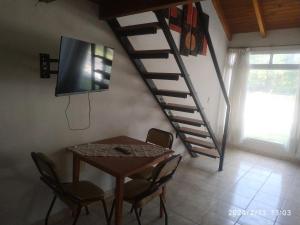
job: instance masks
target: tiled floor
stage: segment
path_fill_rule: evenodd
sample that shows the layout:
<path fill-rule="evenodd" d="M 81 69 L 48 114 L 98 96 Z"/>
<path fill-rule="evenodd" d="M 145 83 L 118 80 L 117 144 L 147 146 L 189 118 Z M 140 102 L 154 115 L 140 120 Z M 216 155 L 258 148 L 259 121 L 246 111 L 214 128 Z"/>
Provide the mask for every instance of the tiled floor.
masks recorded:
<path fill-rule="evenodd" d="M 167 207 L 169 214 L 169 225 L 225 225 L 229 224 L 250 225 L 300 225 L 300 167 L 294 164 L 287 162 L 268 158 L 248 153 L 234 150 L 236 151 L 228 151 L 223 172 L 216 172 L 218 161 L 205 157 L 201 157 L 194 159 L 186 159 L 181 165 L 174 180 L 168 184 L 167 201 Z M 142 217 L 142 223 L 146 225 L 164 225 L 164 220 L 158 218 L 158 200 L 147 206 L 144 210 Z M 87 216 L 82 215 L 79 220 L 78 225 L 100 224 L 104 224 L 102 210 L 98 205 L 91 208 L 91 214 Z M 125 205 L 124 220 L 126 225 L 137 224 L 133 215 L 129 215 L 129 206 Z M 54 224 L 59 225 L 71 224 L 70 218 L 66 218 Z"/>

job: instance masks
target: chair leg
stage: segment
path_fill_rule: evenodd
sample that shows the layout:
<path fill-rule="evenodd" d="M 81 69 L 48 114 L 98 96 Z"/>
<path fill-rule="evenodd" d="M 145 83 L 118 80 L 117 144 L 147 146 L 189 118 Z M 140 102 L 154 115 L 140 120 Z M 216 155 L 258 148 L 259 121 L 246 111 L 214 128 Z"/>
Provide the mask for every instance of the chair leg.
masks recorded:
<path fill-rule="evenodd" d="M 108 225 L 110 225 L 110 215 L 108 215 L 107 205 L 106 204 L 105 200 L 103 200 L 101 201 L 103 206 L 105 217 L 107 224 Z"/>
<path fill-rule="evenodd" d="M 167 199 L 165 198 L 166 192 L 166 186 L 163 186 L 162 189 L 161 198 L 162 196 L 163 200 Z M 164 217 L 163 216 L 164 211 L 162 206 L 160 203 L 160 218 Z"/>
<path fill-rule="evenodd" d="M 112 205 L 111 210 L 109 216 L 109 224 L 110 224 L 113 214 L 115 205 L 115 201 L 114 199 Z"/>
<path fill-rule="evenodd" d="M 89 211 L 88 206 L 84 206 L 86 213 L 86 215 L 89 215 L 90 212 Z"/>
<path fill-rule="evenodd" d="M 141 225 L 140 216 L 139 215 L 136 207 L 134 207 L 134 211 L 136 216 L 137 222 L 138 220 L 138 225 Z"/>
<path fill-rule="evenodd" d="M 134 210 L 134 207 L 132 205 L 130 212 L 130 214 L 132 214 Z"/>
<path fill-rule="evenodd" d="M 76 225 L 77 222 L 80 214 L 81 212 L 82 207 L 80 206 L 78 206 L 78 208 L 76 212 L 75 218 L 73 224 L 74 225 Z"/>
<path fill-rule="evenodd" d="M 168 216 L 164 202 L 163 196 L 160 196 L 160 202 L 164 212 L 165 216 L 165 225 L 168 225 Z"/>
<path fill-rule="evenodd" d="M 57 197 L 58 196 L 54 195 L 53 200 L 52 200 L 49 208 L 45 219 L 45 225 L 48 225 L 49 216 L 51 212 Z"/>
<path fill-rule="evenodd" d="M 144 209 L 140 208 L 139 213 L 140 218 L 142 214 L 142 210 Z"/>

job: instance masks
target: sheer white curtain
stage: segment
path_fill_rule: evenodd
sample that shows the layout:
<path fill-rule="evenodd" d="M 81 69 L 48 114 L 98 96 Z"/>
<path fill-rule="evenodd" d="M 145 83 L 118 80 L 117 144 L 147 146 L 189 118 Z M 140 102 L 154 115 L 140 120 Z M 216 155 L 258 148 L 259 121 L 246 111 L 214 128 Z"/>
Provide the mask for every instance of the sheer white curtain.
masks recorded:
<path fill-rule="evenodd" d="M 228 54 L 228 58 L 227 67 L 225 70 L 225 80 L 229 81 L 230 85 L 229 90 L 229 97 L 231 104 L 231 110 L 229 132 L 229 138 L 228 143 L 231 145 L 238 146 L 241 144 L 243 135 L 243 113 L 244 105 L 246 94 L 246 89 L 249 70 L 249 49 L 230 49 Z"/>
<path fill-rule="evenodd" d="M 300 159 L 300 87 L 298 87 L 298 93 L 296 97 L 296 103 L 294 117 L 294 121 L 291 132 L 290 139 L 290 140 L 286 148 L 289 153 L 293 155 L 298 159 Z M 299 66 L 299 77 L 300 75 L 300 64 Z"/>
<path fill-rule="evenodd" d="M 264 123 L 263 116 L 268 119 L 268 123 L 266 125 L 270 131 L 270 124 L 276 125 L 282 123 L 288 123 L 288 120 L 285 120 L 284 115 L 280 117 L 280 113 L 276 112 L 278 117 L 270 122 L 270 118 L 268 115 L 274 114 L 268 107 L 268 102 L 264 105 L 257 104 L 257 108 L 251 107 L 254 105 L 250 105 L 250 112 L 255 114 L 261 120 L 257 121 L 249 117 L 249 96 L 253 93 L 248 91 L 249 79 L 251 80 L 253 73 L 253 68 L 258 68 L 264 64 L 257 67 L 250 65 L 250 55 L 259 54 L 256 49 L 229 49 L 227 64 L 224 74 L 224 82 L 230 84 L 229 91 L 229 96 L 231 104 L 231 111 L 228 141 L 229 145 L 243 149 L 246 149 L 265 154 L 291 157 L 293 158 L 298 157 L 300 160 L 300 85 L 298 85 L 296 96 L 294 112 L 293 112 L 288 115 L 294 115 L 288 139 L 283 143 L 278 142 L 258 137 L 256 138 L 243 132 L 248 129 L 249 124 L 256 123 L 256 131 L 260 123 Z M 269 102 L 271 107 L 277 111 L 284 107 L 276 103 L 277 99 L 275 92 L 271 91 L 272 103 Z M 271 55 L 269 62 L 271 67 L 273 63 L 274 49 L 264 49 L 264 51 Z M 277 70 L 282 71 L 280 63 L 275 65 L 280 67 L 280 69 L 277 68 L 271 75 L 272 78 L 276 77 Z M 299 66 L 299 70 L 295 73 L 293 69 L 293 74 L 300 77 L 300 63 Z M 261 92 L 261 96 L 267 96 L 268 92 Z M 262 69 L 262 72 L 272 70 L 270 67 L 266 69 Z M 282 54 L 282 50 L 280 48 L 276 53 Z M 221 110 L 222 119 L 225 113 Z M 264 102 L 256 98 L 257 102 Z M 246 113 L 245 112 L 246 106 L 248 107 Z M 264 76 L 270 72 L 265 72 Z M 283 96 L 281 93 L 277 96 Z M 251 103 L 253 104 L 253 99 Z"/>

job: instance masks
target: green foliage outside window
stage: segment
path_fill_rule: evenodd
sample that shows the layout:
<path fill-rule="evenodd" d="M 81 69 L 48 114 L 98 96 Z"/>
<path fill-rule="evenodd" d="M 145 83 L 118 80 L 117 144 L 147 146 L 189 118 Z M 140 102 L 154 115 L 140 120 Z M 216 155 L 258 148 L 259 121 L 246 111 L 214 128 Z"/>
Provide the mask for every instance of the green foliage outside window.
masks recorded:
<path fill-rule="evenodd" d="M 254 70 L 256 69 L 250 70 L 250 71 L 248 83 L 248 91 L 255 92 L 264 92 L 283 95 L 294 95 L 296 92 L 299 85 L 299 71 L 289 70 Z"/>

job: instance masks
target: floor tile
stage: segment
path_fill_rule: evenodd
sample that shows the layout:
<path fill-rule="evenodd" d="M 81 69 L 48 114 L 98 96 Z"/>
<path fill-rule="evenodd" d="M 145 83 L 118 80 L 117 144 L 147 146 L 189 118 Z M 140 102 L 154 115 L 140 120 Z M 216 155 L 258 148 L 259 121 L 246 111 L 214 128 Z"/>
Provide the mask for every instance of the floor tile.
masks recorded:
<path fill-rule="evenodd" d="M 201 221 L 202 216 L 206 214 L 214 204 L 214 200 L 213 200 L 209 198 L 204 198 L 200 201 L 199 202 L 199 197 L 197 202 L 189 200 L 182 203 L 174 207 L 170 208 L 171 211 L 186 218 L 188 218 L 192 221 L 196 223 L 197 223 L 200 221 Z"/>
<path fill-rule="evenodd" d="M 165 223 L 165 218 L 160 218 L 158 212 L 159 212 L 159 208 L 158 207 L 156 208 L 151 210 L 147 210 L 143 211 L 141 218 L 141 221 L 143 225 L 164 225 Z M 179 215 L 169 210 L 168 211 L 168 221 L 170 225 L 197 225 L 199 224 L 200 225 L 200 220 L 199 223 L 196 223 L 190 220 L 184 216 Z M 137 223 L 136 219 L 133 220 L 128 222 L 127 225 L 130 225 L 137 224 Z"/>
<path fill-rule="evenodd" d="M 217 214 L 213 212 L 211 213 L 209 213 L 202 217 L 201 224 L 202 225 L 233 225 L 236 223 L 224 217 L 221 217 Z"/>
<path fill-rule="evenodd" d="M 281 196 L 272 195 L 262 192 L 258 192 L 254 198 L 253 201 L 259 202 L 274 208 L 277 209 L 279 209 L 282 205 L 284 201 L 284 198 L 280 197 Z"/>
<path fill-rule="evenodd" d="M 224 171 L 218 172 L 218 161 L 206 157 L 188 158 L 182 162 L 174 178 L 167 186 L 166 205 L 168 212 L 170 225 L 267 225 L 271 224 L 284 225 L 300 225 L 300 166 L 292 163 L 276 159 L 273 159 L 237 150 L 228 150 L 225 158 Z M 159 219 L 159 202 L 156 198 L 143 209 L 142 219 L 143 225 L 164 225 L 164 219 Z M 91 212 L 89 216 L 83 214 L 78 221 L 78 225 L 105 224 L 104 216 L 102 210 L 101 205 L 93 205 L 90 209 Z M 135 225 L 137 222 L 134 214 L 130 214 L 130 204 L 124 204 L 124 225 Z M 51 218 L 51 225 L 72 225 L 72 219 L 70 214 L 60 218 Z M 291 210 L 292 216 L 277 215 L 286 211 L 284 210 Z M 268 215 L 261 215 L 259 210 L 264 210 Z M 6 222 L 10 215 L 2 215 Z M 42 225 L 45 221 L 41 221 L 33 225 Z M 283 211 L 271 211 L 276 209 L 279 209 Z"/>
<path fill-rule="evenodd" d="M 239 212 L 243 211 L 242 210 L 242 209 L 231 204 L 226 203 L 222 201 L 217 201 L 209 210 L 208 212 L 210 213 L 214 213 L 220 216 L 220 217 L 228 219 L 234 222 L 235 222 L 239 219 L 240 215 Z M 239 213 L 236 213 L 237 212 Z"/>
<path fill-rule="evenodd" d="M 235 194 L 237 194 L 244 197 L 249 198 L 253 198 L 257 192 L 258 192 L 259 188 L 248 188 L 250 187 L 246 184 L 241 183 L 241 184 L 238 183 L 233 187 L 232 192 Z"/>
<path fill-rule="evenodd" d="M 292 215 L 294 215 L 300 217 L 300 199 L 296 198 L 293 199 L 295 200 L 286 199 L 281 208 L 283 210 L 290 210 Z"/>
<path fill-rule="evenodd" d="M 249 178 L 246 176 L 245 176 L 239 180 L 237 184 L 244 186 L 247 186 L 249 188 L 257 190 L 257 191 L 264 185 L 265 181 L 259 180 L 253 178 Z"/>
<path fill-rule="evenodd" d="M 274 222 L 276 221 L 277 215 L 276 210 L 278 209 L 260 202 L 252 201 L 248 208 L 247 209 L 248 212 L 253 212 L 253 213 L 271 220 Z"/>
<path fill-rule="evenodd" d="M 269 220 L 261 216 L 257 215 L 244 215 L 238 220 L 238 224 L 243 225 L 273 225 L 275 221 Z"/>
<path fill-rule="evenodd" d="M 276 221 L 276 224 L 285 225 L 298 225 L 300 220 L 300 217 L 293 215 L 287 216 L 289 215 L 285 216 L 281 215 L 283 216 L 279 216 Z"/>
<path fill-rule="evenodd" d="M 218 197 L 218 198 L 226 203 L 231 204 L 242 209 L 246 209 L 250 203 L 252 199 L 252 198 L 240 196 L 240 195 L 232 193 L 233 192 L 228 192 Z"/>
<path fill-rule="evenodd" d="M 284 197 L 288 194 L 287 193 L 288 188 L 283 186 L 279 185 L 278 186 L 273 184 L 272 185 L 268 185 L 266 184 L 258 191 L 278 198 L 282 197 L 280 198 L 286 198 Z"/>

